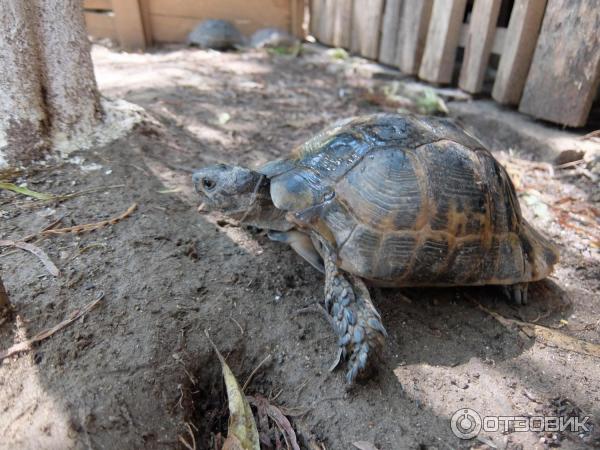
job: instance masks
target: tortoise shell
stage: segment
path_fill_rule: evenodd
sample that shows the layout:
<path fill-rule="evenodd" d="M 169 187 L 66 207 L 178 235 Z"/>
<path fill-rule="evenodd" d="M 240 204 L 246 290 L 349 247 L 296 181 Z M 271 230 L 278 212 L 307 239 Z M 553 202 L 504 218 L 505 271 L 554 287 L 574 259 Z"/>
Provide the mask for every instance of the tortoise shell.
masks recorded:
<path fill-rule="evenodd" d="M 559 258 L 553 246 L 523 219 L 513 184 L 505 170 L 482 144 L 448 119 L 388 114 L 376 114 L 338 122 L 293 151 L 291 158 L 270 162 L 260 170 L 270 179 L 270 192 L 274 206 L 289 212 L 287 218 L 299 229 L 313 235 L 318 234 L 335 248 L 339 268 L 377 284 L 391 286 L 429 286 L 507 284 L 534 281 L 546 277 Z"/>

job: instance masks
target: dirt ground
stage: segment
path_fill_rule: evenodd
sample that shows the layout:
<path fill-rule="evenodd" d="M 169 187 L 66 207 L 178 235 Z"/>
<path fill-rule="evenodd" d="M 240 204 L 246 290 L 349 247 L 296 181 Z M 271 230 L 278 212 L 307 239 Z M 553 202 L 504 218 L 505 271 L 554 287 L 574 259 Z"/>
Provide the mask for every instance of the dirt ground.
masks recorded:
<path fill-rule="evenodd" d="M 553 155 L 533 152 L 513 136 L 505 142 L 493 127 L 478 128 L 465 114 L 453 113 L 490 145 L 514 178 L 526 217 L 558 244 L 563 258 L 550 279 L 532 285 L 528 307 L 508 305 L 497 288 L 371 290 L 389 334 L 376 376 L 347 391 L 342 371 L 327 371 L 335 355 L 335 336 L 321 314 L 298 311 L 322 299 L 323 277 L 286 246 L 269 241 L 262 232 L 243 228 L 215 216 L 198 214 L 190 180 L 191 169 L 221 160 L 255 167 L 280 156 L 336 118 L 396 108 L 364 92 L 391 83 L 389 79 L 374 77 L 328 55 L 309 53 L 297 58 L 265 52 L 220 53 L 174 47 L 143 54 L 127 54 L 95 45 L 93 55 L 102 94 L 142 105 L 157 121 L 141 124 L 128 136 L 105 147 L 72 155 L 69 159 L 34 166 L 11 179 L 41 193 L 63 194 L 99 189 L 63 200 L 41 201 L 0 190 L 1 239 L 18 239 L 50 226 L 61 227 L 97 222 L 120 215 L 135 203 L 138 208 L 126 218 L 95 231 L 32 239 L 60 269 L 59 277 L 51 276 L 34 254 L 5 247 L 0 255 L 1 274 L 14 308 L 14 315 L 0 326 L 0 351 L 56 324 L 95 299 L 102 298 L 94 310 L 27 351 L 4 359 L 0 365 L 0 448 L 185 448 L 182 440 L 199 449 L 213 449 L 220 433 L 226 433 L 226 403 L 220 366 L 206 336 L 206 329 L 242 384 L 257 366 L 246 393 L 263 395 L 289 415 L 302 449 L 350 449 L 355 441 L 372 442 L 378 449 L 523 448 L 600 448 L 600 203 L 598 162 L 589 158 L 562 170 L 553 166 Z M 471 408 L 483 416 L 589 415 L 590 432 L 553 433 L 507 431 L 482 432 L 476 440 L 459 440 L 451 431 L 451 416 L 460 408 Z"/>

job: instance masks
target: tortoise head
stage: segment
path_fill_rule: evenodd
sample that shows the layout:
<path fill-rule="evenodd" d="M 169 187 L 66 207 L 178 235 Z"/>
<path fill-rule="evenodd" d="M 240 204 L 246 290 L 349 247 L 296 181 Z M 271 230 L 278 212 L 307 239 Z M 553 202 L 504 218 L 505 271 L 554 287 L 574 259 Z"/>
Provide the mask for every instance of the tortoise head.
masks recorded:
<path fill-rule="evenodd" d="M 280 229 L 285 212 L 276 209 L 271 201 L 270 190 L 270 181 L 266 176 L 258 172 L 242 167 L 223 164 L 216 164 L 198 170 L 193 173 L 192 180 L 196 191 L 200 196 L 203 203 L 203 210 L 217 211 L 233 219 L 263 228 Z"/>

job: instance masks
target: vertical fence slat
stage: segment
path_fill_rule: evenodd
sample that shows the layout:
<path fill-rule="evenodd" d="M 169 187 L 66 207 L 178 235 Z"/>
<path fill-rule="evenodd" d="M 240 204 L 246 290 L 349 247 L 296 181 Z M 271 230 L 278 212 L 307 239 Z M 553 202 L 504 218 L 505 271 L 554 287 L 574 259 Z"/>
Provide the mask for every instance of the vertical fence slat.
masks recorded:
<path fill-rule="evenodd" d="M 489 59 L 493 42 L 499 13 L 501 4 L 501 0 L 475 0 L 470 22 L 468 29 L 467 40 L 459 80 L 459 87 L 465 91 L 472 93 L 479 93 L 482 89 L 485 73 Z"/>
<path fill-rule="evenodd" d="M 466 4 L 466 0 L 434 0 L 424 53 L 419 72 L 420 78 L 433 83 L 447 83 L 451 81 L 459 37 Z"/>
<path fill-rule="evenodd" d="M 310 23 L 309 21 L 310 34 L 320 41 L 321 21 L 323 16 L 324 8 L 324 0 L 310 0 Z"/>
<path fill-rule="evenodd" d="M 600 20 L 600 10 L 597 0 L 548 0 L 541 30 L 518 111 L 557 123 L 577 127 L 585 124 L 600 82 L 600 33 L 598 27 Z"/>
<path fill-rule="evenodd" d="M 358 53 L 362 56 L 372 59 L 376 59 L 378 55 L 379 43 L 381 20 L 383 12 L 384 0 L 354 0 L 353 4 L 351 50 Z"/>
<path fill-rule="evenodd" d="M 323 4 L 321 14 L 322 16 L 320 22 L 320 41 L 327 45 L 333 45 L 334 29 L 334 25 L 336 4 L 336 0 L 323 0 Z"/>
<path fill-rule="evenodd" d="M 351 44 L 352 7 L 352 0 L 337 0 L 336 2 L 334 23 L 333 28 L 333 45 L 337 47 L 350 48 Z"/>
<path fill-rule="evenodd" d="M 145 49 L 146 43 L 146 37 L 144 31 L 144 26 L 140 6 L 138 0 L 120 0 L 112 2 L 115 20 L 115 25 L 121 48 L 122 47 L 129 50 L 134 50 Z"/>
<path fill-rule="evenodd" d="M 399 27 L 401 19 L 402 6 L 403 0 L 386 0 L 385 5 L 382 22 L 382 28 L 379 55 L 379 61 L 393 66 L 396 62 L 397 41 L 399 32 Z"/>
<path fill-rule="evenodd" d="M 304 16 L 304 0 L 290 0 L 290 32 L 295 36 L 302 39 L 305 37 L 303 28 Z"/>
<path fill-rule="evenodd" d="M 502 52 L 492 92 L 492 97 L 501 104 L 518 104 L 522 94 L 539 32 L 547 0 L 516 0 L 510 18 L 507 32 L 510 39 L 506 40 Z"/>
<path fill-rule="evenodd" d="M 412 75 L 416 75 L 419 69 L 425 45 L 432 8 L 433 0 L 404 0 L 403 5 L 398 33 L 397 41 L 396 64 L 402 72 Z"/>

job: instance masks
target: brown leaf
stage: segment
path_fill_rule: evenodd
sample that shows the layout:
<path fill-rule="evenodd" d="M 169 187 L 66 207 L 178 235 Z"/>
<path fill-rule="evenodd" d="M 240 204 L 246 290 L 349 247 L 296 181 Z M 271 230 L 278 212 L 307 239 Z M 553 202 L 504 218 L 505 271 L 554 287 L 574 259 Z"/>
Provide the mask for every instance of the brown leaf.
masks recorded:
<path fill-rule="evenodd" d="M 221 364 L 228 398 L 228 405 L 230 413 L 228 427 L 228 435 L 222 450 L 260 450 L 259 437 L 252 411 L 248 402 L 233 373 L 216 347 L 205 329 L 206 335 L 213 347 Z"/>

